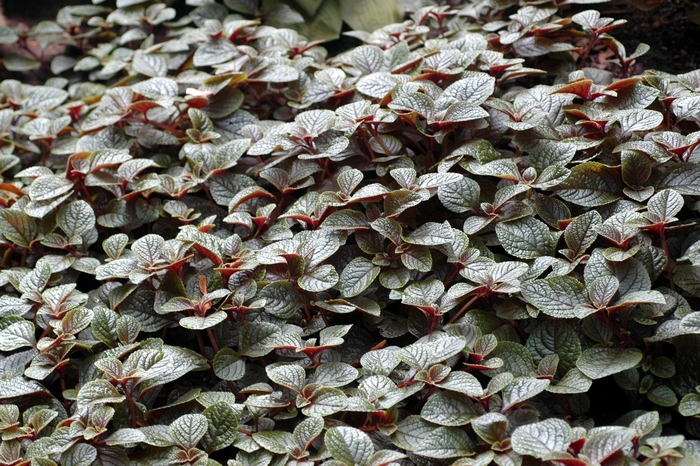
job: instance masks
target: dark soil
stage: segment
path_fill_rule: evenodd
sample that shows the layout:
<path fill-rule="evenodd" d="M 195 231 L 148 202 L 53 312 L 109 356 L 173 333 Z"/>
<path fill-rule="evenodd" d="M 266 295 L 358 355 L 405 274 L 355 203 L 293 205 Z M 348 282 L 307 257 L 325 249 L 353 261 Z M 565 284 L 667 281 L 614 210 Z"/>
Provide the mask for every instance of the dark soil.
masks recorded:
<path fill-rule="evenodd" d="M 688 13 L 700 6 L 700 2 L 690 1 L 675 2 L 666 0 L 655 8 L 647 11 L 640 10 L 627 1 L 615 1 L 609 4 L 600 5 L 601 15 L 628 20 L 626 24 L 610 33 L 625 46 L 628 54 L 632 54 L 639 43 L 647 43 L 652 49 L 638 60 L 644 69 L 654 69 L 674 74 L 684 73 L 700 68 L 700 26 L 688 19 Z"/>
<path fill-rule="evenodd" d="M 639 42 L 651 45 L 651 50 L 639 59 L 633 72 L 638 73 L 646 69 L 654 69 L 676 74 L 688 72 L 700 68 L 700 26 L 688 19 L 688 13 L 700 5 L 700 0 L 614 0 L 608 3 L 578 6 L 576 10 L 591 9 L 599 9 L 604 16 L 628 20 L 626 24 L 610 33 L 625 46 L 628 54 L 633 53 Z M 30 27 L 42 20 L 53 19 L 60 8 L 73 4 L 89 4 L 92 0 L 0 0 L 2 11 L 0 22 L 9 25 L 23 25 Z M 0 78 L 12 77 L 32 81 L 37 81 L 42 79 L 37 74 L 27 75 L 0 70 Z M 328 44 L 330 51 L 337 52 L 347 46 L 342 39 Z M 639 8 L 632 3 L 661 3 L 654 8 L 646 11 Z M 592 61 L 598 61 L 603 67 L 608 56 L 602 56 L 597 60 L 591 56 Z"/>

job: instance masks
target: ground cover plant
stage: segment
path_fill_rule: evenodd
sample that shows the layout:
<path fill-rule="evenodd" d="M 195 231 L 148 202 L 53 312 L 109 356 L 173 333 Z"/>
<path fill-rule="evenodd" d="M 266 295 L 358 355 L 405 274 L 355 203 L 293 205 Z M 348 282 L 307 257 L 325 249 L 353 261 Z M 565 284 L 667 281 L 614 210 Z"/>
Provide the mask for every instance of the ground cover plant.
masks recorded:
<path fill-rule="evenodd" d="M 142 0 L 64 7 L 56 19 L 29 30 L 2 28 L 0 38 L 28 49 L 3 59 L 9 70 L 42 68 L 56 75 L 40 86 L 9 79 L 0 82 L 0 223 L 2 259 L 0 309 L 0 465 L 226 465 L 237 466 L 532 465 L 695 465 L 700 458 L 700 330 L 700 226 L 700 71 L 677 75 L 651 70 L 633 77 L 634 63 L 649 47 L 629 51 L 612 36 L 621 23 L 573 1 L 520 3 L 516 0 L 453 2 L 402 1 L 407 18 L 374 31 L 348 31 L 360 44 L 333 55 L 295 30 L 270 21 L 270 4 L 244 0 L 192 1 L 180 7 Z M 45 64 L 29 45 L 33 40 L 41 47 L 66 40 L 68 51 Z M 615 55 L 606 68 L 590 67 L 592 54 L 604 48 Z"/>

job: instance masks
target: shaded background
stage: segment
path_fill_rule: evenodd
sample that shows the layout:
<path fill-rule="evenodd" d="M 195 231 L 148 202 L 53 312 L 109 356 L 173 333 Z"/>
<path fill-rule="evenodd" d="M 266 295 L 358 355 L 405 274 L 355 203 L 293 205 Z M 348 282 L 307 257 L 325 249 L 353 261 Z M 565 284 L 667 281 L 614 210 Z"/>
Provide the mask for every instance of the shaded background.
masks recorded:
<path fill-rule="evenodd" d="M 643 10 L 635 6 L 632 2 L 639 4 L 640 0 L 614 0 L 608 3 L 576 6 L 576 10 L 597 9 L 605 16 L 628 20 L 627 24 L 613 31 L 613 36 L 626 46 L 628 54 L 632 53 L 639 42 L 648 43 L 652 49 L 638 60 L 639 66 L 633 71 L 640 72 L 644 69 L 656 69 L 675 74 L 687 72 L 700 68 L 700 26 L 688 19 L 688 13 L 699 6 L 700 2 L 693 0 L 653 0 L 661 3 L 653 9 Z M 0 23 L 8 25 L 23 25 L 31 27 L 40 21 L 54 19 L 59 9 L 67 5 L 90 4 L 91 0 L 0 0 Z M 23 78 L 28 81 L 43 82 L 49 75 L 43 76 L 39 73 L 29 73 Z M 9 77 L 22 78 L 22 73 L 11 73 L 0 68 L 0 78 L 4 79 Z M 62 52 L 61 45 L 55 45 L 48 54 L 57 54 Z M 331 50 L 342 48 L 342 44 L 328 43 L 327 47 Z M 603 55 L 594 58 L 603 63 L 608 57 Z M 184 6 L 184 0 L 178 0 L 174 6 Z"/>

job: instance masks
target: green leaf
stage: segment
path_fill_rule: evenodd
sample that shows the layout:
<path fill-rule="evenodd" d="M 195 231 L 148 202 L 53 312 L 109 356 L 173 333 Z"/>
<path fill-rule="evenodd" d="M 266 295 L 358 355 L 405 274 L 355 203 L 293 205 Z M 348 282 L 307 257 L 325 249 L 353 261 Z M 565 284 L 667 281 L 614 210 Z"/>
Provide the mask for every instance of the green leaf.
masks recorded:
<path fill-rule="evenodd" d="M 480 191 L 480 186 L 473 180 L 463 176 L 459 181 L 446 185 L 438 187 L 437 191 L 438 197 L 444 207 L 453 212 L 458 213 L 463 213 L 469 211 L 476 211 L 479 205 Z"/>
<path fill-rule="evenodd" d="M 215 356 L 212 362 L 212 367 L 217 377 L 221 378 L 222 380 L 233 381 L 241 379 L 245 374 L 245 361 L 230 348 L 222 348 Z"/>
<path fill-rule="evenodd" d="M 668 167 L 656 184 L 657 190 L 670 188 L 682 195 L 700 195 L 700 165 L 693 163 L 677 163 Z"/>
<path fill-rule="evenodd" d="M 649 400 L 656 404 L 660 406 L 666 407 L 670 407 L 675 406 L 678 402 L 675 392 L 670 388 L 664 385 L 660 385 L 647 392 L 647 396 Z"/>
<path fill-rule="evenodd" d="M 12 351 L 16 349 L 28 346 L 32 347 L 36 346 L 35 331 L 34 325 L 29 321 L 23 320 L 19 320 L 6 326 L 3 325 L 0 331 L 0 351 Z M 1 325 L 5 323 L 0 320 Z"/>
<path fill-rule="evenodd" d="M 590 435 L 586 441 L 582 451 L 590 460 L 593 464 L 601 464 L 615 453 L 630 444 L 635 434 L 633 430 L 625 427 L 611 426 L 610 428 L 599 431 Z"/>
<path fill-rule="evenodd" d="M 465 456 L 471 456 L 474 452 L 472 442 L 464 431 L 456 427 L 440 427 L 430 431 L 426 436 L 421 439 L 414 451 L 418 455 L 439 459 L 460 457 Z"/>
<path fill-rule="evenodd" d="M 506 435 L 508 423 L 508 419 L 503 414 L 495 412 L 491 412 L 482 415 L 472 422 L 472 427 L 479 437 L 488 443 L 491 444 L 502 441 Z"/>
<path fill-rule="evenodd" d="M 461 393 L 446 391 L 441 391 L 430 397 L 421 411 L 421 417 L 427 421 L 440 425 L 447 426 L 462 426 L 470 423 L 472 419 L 478 417 L 478 412 L 473 403 L 468 396 Z"/>
<path fill-rule="evenodd" d="M 543 421 L 529 424 L 516 428 L 511 437 L 511 442 L 513 450 L 519 454 L 532 456 L 539 459 L 543 459 L 552 452 L 566 452 L 573 438 L 572 431 L 568 424 L 564 421 L 560 419 L 548 419 Z"/>
<path fill-rule="evenodd" d="M 266 450 L 276 454 L 286 454 L 294 444 L 293 437 L 291 433 L 284 431 L 263 431 L 261 432 L 257 432 L 253 434 L 253 440 Z"/>
<path fill-rule="evenodd" d="M 646 131 L 654 128 L 661 124 L 663 120 L 663 114 L 655 110 L 639 109 L 634 109 L 632 110 L 623 110 L 617 113 L 614 119 L 610 120 L 606 126 L 607 127 L 615 122 L 619 123 L 623 133 L 629 133 L 637 131 Z"/>
<path fill-rule="evenodd" d="M 52 175 L 38 177 L 29 187 L 29 195 L 32 201 L 47 201 L 58 197 L 70 191 L 73 187 L 73 183 L 62 176 L 53 175 Z"/>
<path fill-rule="evenodd" d="M 329 264 L 324 264 L 313 269 L 307 272 L 299 278 L 297 282 L 301 289 L 311 292 L 319 292 L 327 290 L 335 285 L 339 281 L 339 277 L 334 267 Z"/>
<path fill-rule="evenodd" d="M 275 316 L 281 318 L 290 318 L 303 304 L 293 284 L 285 281 L 278 281 L 268 284 L 260 293 L 260 298 L 264 299 L 266 311 Z"/>
<path fill-rule="evenodd" d="M 319 417 L 313 417 L 313 416 L 305 419 L 296 426 L 293 433 L 293 438 L 297 446 L 303 451 L 307 451 L 312 442 L 322 433 L 324 426 L 323 418 Z"/>
<path fill-rule="evenodd" d="M 68 466 L 89 466 L 93 464 L 97 458 L 97 449 L 93 446 L 86 443 L 77 443 L 66 451 L 61 454 L 61 464 Z"/>
<path fill-rule="evenodd" d="M 353 30 L 367 31 L 369 32 L 374 31 L 384 26 L 394 23 L 398 23 L 402 20 L 404 15 L 403 8 L 394 0 L 385 1 L 379 0 L 359 0 L 354 2 L 348 2 L 344 1 L 340 2 L 343 21 L 347 23 Z"/>
<path fill-rule="evenodd" d="M 135 71 L 150 77 L 162 77 L 166 75 L 168 70 L 166 58 L 160 54 L 154 54 L 137 51 L 132 62 L 132 66 Z"/>
<path fill-rule="evenodd" d="M 531 281 L 522 285 L 521 292 L 525 299 L 542 312 L 550 316 L 558 318 L 572 318 L 576 317 L 575 309 L 577 305 L 586 303 L 587 299 L 584 289 L 584 285 L 574 278 L 569 276 L 561 276 L 544 279 Z"/>
<path fill-rule="evenodd" d="M 532 259 L 543 256 L 552 256 L 556 247 L 556 243 L 546 224 L 538 220 L 531 217 L 527 217 L 504 223 L 499 223 L 496 227 L 496 233 L 499 240 L 504 249 L 510 254 L 518 258 L 525 259 Z"/>
<path fill-rule="evenodd" d="M 348 263 L 339 276 L 341 294 L 345 297 L 353 297 L 359 295 L 368 288 L 380 273 L 381 268 L 375 265 L 369 260 L 363 257 L 358 257 Z"/>
<path fill-rule="evenodd" d="M 545 357 L 551 355 L 555 355 L 559 356 L 559 361 L 558 370 L 561 375 L 565 374 L 571 369 L 576 367 L 576 361 L 581 353 L 581 346 L 579 337 L 571 325 L 564 321 L 560 320 L 547 320 L 535 328 L 528 338 L 526 346 L 530 351 L 536 363 L 538 363 Z"/>
<path fill-rule="evenodd" d="M 221 402 L 213 405 L 205 409 L 202 413 L 206 419 L 208 428 L 201 440 L 202 445 L 205 451 L 209 453 L 225 448 L 232 444 L 237 435 L 238 417 L 233 409 L 227 403 Z"/>
<path fill-rule="evenodd" d="M 180 417 L 170 424 L 169 429 L 170 434 L 177 444 L 183 448 L 188 449 L 194 448 L 208 432 L 208 421 L 206 416 L 202 414 L 188 414 Z"/>
<path fill-rule="evenodd" d="M 691 393 L 684 396 L 681 400 L 678 407 L 679 412 L 684 416 L 697 416 L 700 412 L 700 396 L 696 393 Z"/>
<path fill-rule="evenodd" d="M 586 252 L 586 251 L 595 241 L 597 237 L 595 226 L 602 224 L 602 218 L 596 210 L 592 210 L 575 218 L 574 218 L 564 231 L 564 237 L 567 245 L 572 252 L 574 257 L 578 257 Z"/>
<path fill-rule="evenodd" d="M 23 56 L 15 53 L 9 53 L 4 55 L 3 60 L 3 64 L 7 70 L 12 71 L 29 71 L 37 69 L 41 66 L 41 62 Z"/>
<path fill-rule="evenodd" d="M 561 198 L 574 204 L 589 207 L 601 206 L 613 202 L 622 196 L 623 184 L 619 173 L 616 169 L 597 162 L 587 162 L 574 167 L 566 180 L 557 187 L 557 192 Z"/>
<path fill-rule="evenodd" d="M 642 264 L 636 258 L 629 258 L 621 262 L 612 262 L 605 259 L 602 249 L 595 249 L 588 262 L 584 271 L 584 277 L 587 284 L 601 277 L 607 276 L 611 276 L 617 279 L 619 283 L 619 294 L 623 296 L 633 292 L 642 291 L 648 291 L 651 286 L 651 281 L 648 273 Z"/>
<path fill-rule="evenodd" d="M 447 377 L 438 383 L 434 383 L 434 385 L 449 391 L 461 393 L 471 397 L 480 397 L 483 393 L 483 389 L 478 379 L 469 373 L 463 372 L 451 372 Z"/>
<path fill-rule="evenodd" d="M 681 195 L 673 189 L 666 189 L 659 192 L 650 198 L 647 203 L 647 208 L 648 214 L 652 214 L 646 218 L 655 223 L 661 222 L 668 223 L 676 220 L 674 216 L 683 208 L 684 201 Z"/>
<path fill-rule="evenodd" d="M 265 322 L 254 322 L 243 326 L 240 331 L 239 348 L 239 354 L 251 357 L 260 357 L 265 355 L 272 350 L 267 346 L 272 340 L 275 335 L 280 332 L 280 328 L 273 324 Z"/>
<path fill-rule="evenodd" d="M 590 285 L 588 292 L 591 303 L 597 308 L 604 308 L 610 303 L 619 288 L 619 281 L 614 276 L 604 276 L 594 280 Z"/>
<path fill-rule="evenodd" d="M 333 387 L 341 387 L 350 383 L 359 377 L 359 371 L 349 364 L 341 362 L 326 362 L 317 368 L 314 374 L 314 383 L 324 386 Z"/>
<path fill-rule="evenodd" d="M 335 388 L 329 387 L 320 387 L 314 391 L 308 400 L 310 404 L 302 408 L 302 413 L 307 416 L 326 416 L 345 410 L 348 404 L 347 397 L 343 392 Z"/>
<path fill-rule="evenodd" d="M 430 222 L 428 222 L 423 224 L 418 228 L 409 234 L 402 237 L 405 242 L 417 245 L 434 246 L 451 242 L 453 238 L 452 229 L 448 221 L 441 224 Z"/>
<path fill-rule="evenodd" d="M 634 367 L 642 360 L 643 353 L 635 348 L 590 348 L 582 353 L 576 363 L 579 370 L 592 379 L 598 379 L 621 372 Z"/>
<path fill-rule="evenodd" d="M 269 378 L 274 382 L 284 387 L 288 388 L 297 392 L 301 392 L 305 385 L 306 373 L 304 369 L 300 366 L 291 364 L 284 364 L 272 367 L 267 366 L 266 371 Z"/>
<path fill-rule="evenodd" d="M 18 246 L 27 248 L 36 239 L 38 232 L 38 227 L 35 220 L 21 210 L 3 209 L 0 212 L 0 231 L 4 237 Z"/>
<path fill-rule="evenodd" d="M 370 457 L 374 452 L 374 447 L 371 440 L 365 433 L 356 428 L 343 426 L 329 428 L 325 436 L 325 445 L 328 450 L 334 459 L 348 466 L 366 466 L 369 462 Z"/>
<path fill-rule="evenodd" d="M 48 393 L 44 387 L 34 380 L 28 380 L 22 377 L 14 378 L 0 379 L 0 400 L 6 400 L 15 398 L 36 393 Z"/>
<path fill-rule="evenodd" d="M 504 412 L 509 409 L 522 402 L 534 397 L 546 389 L 550 383 L 548 379 L 538 379 L 526 377 L 517 378 L 506 386 L 503 390 L 503 404 L 502 411 Z"/>
<path fill-rule="evenodd" d="M 114 403 L 119 403 L 125 399 L 113 385 L 106 380 L 99 379 L 91 381 L 82 386 L 78 392 L 77 401 L 78 406 L 85 407 L 101 404 Z"/>
<path fill-rule="evenodd" d="M 299 26 L 301 33 L 312 40 L 329 40 L 337 38 L 341 30 L 343 21 L 341 9 L 341 2 L 338 0 L 323 0 L 315 13 L 309 13 L 310 17 L 306 17 L 304 24 Z"/>

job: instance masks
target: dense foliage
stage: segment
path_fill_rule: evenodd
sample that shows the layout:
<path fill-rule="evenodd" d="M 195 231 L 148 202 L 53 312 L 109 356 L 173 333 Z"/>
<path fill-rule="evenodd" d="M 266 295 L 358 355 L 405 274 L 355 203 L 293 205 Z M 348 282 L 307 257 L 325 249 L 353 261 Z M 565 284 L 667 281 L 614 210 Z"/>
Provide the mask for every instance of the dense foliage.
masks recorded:
<path fill-rule="evenodd" d="M 254 1 L 192 1 L 186 12 L 147 0 L 117 0 L 117 5 L 72 6 L 30 31 L 5 28 L 0 35 L 6 43 L 70 41 L 69 50 L 49 64 L 55 76 L 39 87 L 8 79 L 0 83 L 0 224 L 2 257 L 0 309 L 0 465 L 155 465 L 308 466 L 488 465 L 554 464 L 565 465 L 699 464 L 700 422 L 700 294 L 700 71 L 676 76 L 653 70 L 630 78 L 633 63 L 648 47 L 630 53 L 609 34 L 622 23 L 566 3 L 479 0 L 442 5 L 403 1 L 409 19 L 371 32 L 350 32 L 364 44 L 333 56 L 295 31 L 263 24 L 243 10 L 263 8 Z M 602 46 L 615 53 L 608 70 L 585 67 Z M 36 64 L 20 53 L 5 59 L 22 69 Z"/>

